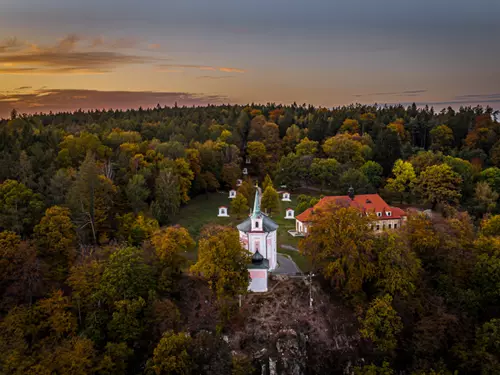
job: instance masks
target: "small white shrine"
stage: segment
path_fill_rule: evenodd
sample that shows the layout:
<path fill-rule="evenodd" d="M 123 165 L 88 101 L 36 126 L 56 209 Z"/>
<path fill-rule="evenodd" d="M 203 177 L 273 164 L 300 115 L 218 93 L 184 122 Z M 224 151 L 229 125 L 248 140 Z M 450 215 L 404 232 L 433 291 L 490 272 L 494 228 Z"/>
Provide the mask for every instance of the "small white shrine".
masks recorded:
<path fill-rule="evenodd" d="M 277 266 L 277 233 L 278 225 L 270 218 L 260 210 L 261 198 L 261 189 L 257 187 L 252 214 L 244 221 L 237 226 L 241 244 L 245 248 L 252 254 L 252 264 L 248 266 L 251 279 L 249 286 L 249 290 L 255 292 L 263 292 L 267 291 L 268 272 L 274 270 Z"/>
<path fill-rule="evenodd" d="M 243 168 L 243 172 L 242 170 L 243 175 L 248 175 L 248 171 L 247 168 Z"/>
<path fill-rule="evenodd" d="M 228 212 L 228 208 L 225 206 L 220 206 L 219 208 L 219 212 L 218 217 L 229 217 Z"/>
<path fill-rule="evenodd" d="M 295 219 L 294 214 L 294 209 L 290 208 L 287 208 L 285 212 L 285 219 Z"/>
<path fill-rule="evenodd" d="M 243 181 L 241 179 L 237 179 L 236 182 L 236 186 L 238 187 L 242 185 Z"/>
<path fill-rule="evenodd" d="M 234 190 L 230 190 L 229 193 L 229 199 L 233 199 L 236 198 L 237 192 L 237 191 L 233 189 Z"/>
<path fill-rule="evenodd" d="M 283 192 L 282 197 L 282 201 L 289 202 L 291 201 L 290 194 L 289 192 Z"/>

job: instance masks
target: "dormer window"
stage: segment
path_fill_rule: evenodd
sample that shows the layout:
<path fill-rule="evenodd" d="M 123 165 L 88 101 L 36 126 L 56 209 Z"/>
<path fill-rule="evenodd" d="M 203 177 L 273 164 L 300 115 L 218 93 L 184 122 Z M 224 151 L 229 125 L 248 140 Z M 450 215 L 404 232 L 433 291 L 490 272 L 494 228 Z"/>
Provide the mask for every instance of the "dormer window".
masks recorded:
<path fill-rule="evenodd" d="M 377 212 L 377 217 L 381 217 L 382 216 L 382 212 Z"/>
<path fill-rule="evenodd" d="M 257 228 L 258 230 L 259 226 L 259 221 L 255 221 L 255 228 Z"/>
<path fill-rule="evenodd" d="M 386 216 L 391 216 L 391 211 L 386 211 Z"/>

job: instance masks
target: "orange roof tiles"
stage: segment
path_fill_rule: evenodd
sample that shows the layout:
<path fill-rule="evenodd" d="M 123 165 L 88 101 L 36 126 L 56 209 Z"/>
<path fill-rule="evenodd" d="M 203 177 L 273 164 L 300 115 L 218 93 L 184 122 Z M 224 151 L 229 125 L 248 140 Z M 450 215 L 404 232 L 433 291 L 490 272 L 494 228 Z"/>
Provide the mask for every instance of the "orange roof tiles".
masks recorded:
<path fill-rule="evenodd" d="M 376 214 L 380 212 L 382 214 L 377 218 L 380 220 L 399 219 L 407 214 L 402 209 L 390 206 L 377 194 L 366 194 L 362 195 L 355 195 L 353 200 L 348 196 L 327 196 L 323 198 L 312 208 L 308 209 L 296 216 L 297 221 L 308 222 L 312 221 L 314 211 L 332 204 L 357 208 L 363 212 Z M 390 211 L 390 216 L 386 214 Z"/>

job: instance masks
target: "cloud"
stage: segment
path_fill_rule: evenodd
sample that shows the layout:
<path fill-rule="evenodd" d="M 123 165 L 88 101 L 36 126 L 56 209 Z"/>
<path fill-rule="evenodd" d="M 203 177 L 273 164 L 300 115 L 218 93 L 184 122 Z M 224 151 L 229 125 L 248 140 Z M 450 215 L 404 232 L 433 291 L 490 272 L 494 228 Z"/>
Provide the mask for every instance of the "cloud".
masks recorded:
<path fill-rule="evenodd" d="M 197 79 L 203 79 L 214 80 L 227 79 L 231 79 L 236 77 L 234 76 L 212 76 L 207 75 L 203 76 L 198 76 Z"/>
<path fill-rule="evenodd" d="M 101 109 L 125 109 L 142 107 L 149 108 L 156 106 L 157 104 L 171 106 L 176 102 L 181 106 L 195 106 L 211 104 L 218 104 L 229 101 L 228 97 L 221 95 L 210 95 L 181 92 L 128 91 L 107 91 L 70 89 L 66 90 L 46 88 L 30 92 L 12 93 L 6 92 L 0 93 L 0 118 L 8 117 L 13 107 L 21 113 L 48 112 L 72 111 L 80 109 L 84 110 Z"/>
<path fill-rule="evenodd" d="M 380 92 L 365 94 L 358 94 L 352 96 L 359 98 L 364 97 L 389 96 L 417 96 L 420 94 L 425 93 L 429 90 L 418 89 L 420 90 L 409 90 L 397 92 Z"/>
<path fill-rule="evenodd" d="M 157 67 L 162 71 L 162 69 L 174 68 L 191 69 L 197 69 L 205 71 L 218 71 L 226 73 L 239 73 L 241 74 L 247 72 L 244 70 L 239 68 L 225 67 L 219 67 L 203 65 L 191 64 L 162 64 Z"/>
<path fill-rule="evenodd" d="M 245 73 L 245 70 L 241 69 L 234 68 L 222 67 L 218 69 L 220 70 L 218 71 L 225 72 L 241 73 Z"/>
<path fill-rule="evenodd" d="M 156 63 L 167 60 L 140 54 L 123 53 L 119 50 L 138 47 L 139 43 L 135 38 L 123 38 L 108 40 L 102 37 L 92 38 L 86 38 L 76 34 L 69 34 L 52 45 L 42 46 L 21 42 L 15 38 L 0 43 L 0 74 L 92 74 L 107 73 L 123 66 L 152 63 Z"/>

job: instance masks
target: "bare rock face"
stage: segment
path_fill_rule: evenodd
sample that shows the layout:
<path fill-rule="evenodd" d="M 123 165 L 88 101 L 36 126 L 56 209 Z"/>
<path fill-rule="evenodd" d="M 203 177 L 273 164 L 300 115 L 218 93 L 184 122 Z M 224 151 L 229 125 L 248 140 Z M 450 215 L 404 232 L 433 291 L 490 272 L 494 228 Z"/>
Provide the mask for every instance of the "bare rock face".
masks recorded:
<path fill-rule="evenodd" d="M 229 340 L 232 349 L 243 353 L 253 360 L 253 365 L 258 375 L 341 374 L 348 362 L 356 362 L 359 356 L 360 340 L 355 314 L 340 301 L 333 298 L 331 294 L 324 292 L 319 285 L 306 283 L 301 279 L 278 279 L 271 280 L 269 293 L 251 294 L 245 300 L 242 308 L 243 322 L 231 332 Z M 313 307 L 309 307 L 310 293 L 312 293 Z"/>
<path fill-rule="evenodd" d="M 305 373 L 305 369 L 307 365 L 306 338 L 304 334 L 298 334 L 294 329 L 282 329 L 277 333 L 276 344 L 278 359 L 278 367 L 280 375 L 300 375 Z"/>

